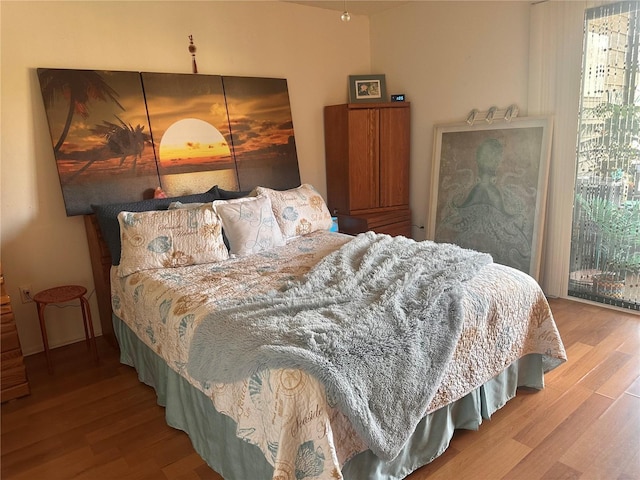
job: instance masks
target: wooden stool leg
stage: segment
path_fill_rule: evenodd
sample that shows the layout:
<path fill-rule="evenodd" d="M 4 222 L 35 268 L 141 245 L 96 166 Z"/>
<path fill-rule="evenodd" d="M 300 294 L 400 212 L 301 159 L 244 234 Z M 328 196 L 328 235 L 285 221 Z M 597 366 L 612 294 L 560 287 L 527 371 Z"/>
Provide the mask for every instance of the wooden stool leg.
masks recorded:
<path fill-rule="evenodd" d="M 38 313 L 41 331 L 47 363 L 49 373 L 52 373 L 53 371 L 49 348 L 44 315 L 44 311 L 46 304 L 41 303 L 37 303 Z"/>
<path fill-rule="evenodd" d="M 83 296 L 80 297 L 81 304 L 86 337 L 88 341 L 96 363 L 99 361 L 98 356 L 97 348 L 92 322 L 90 307 L 88 300 Z"/>
<path fill-rule="evenodd" d="M 91 349 L 91 345 L 88 327 L 86 308 L 84 300 L 84 297 L 79 297 L 81 309 L 83 320 L 83 325 L 85 333 L 85 342 L 88 350 L 90 351 Z"/>

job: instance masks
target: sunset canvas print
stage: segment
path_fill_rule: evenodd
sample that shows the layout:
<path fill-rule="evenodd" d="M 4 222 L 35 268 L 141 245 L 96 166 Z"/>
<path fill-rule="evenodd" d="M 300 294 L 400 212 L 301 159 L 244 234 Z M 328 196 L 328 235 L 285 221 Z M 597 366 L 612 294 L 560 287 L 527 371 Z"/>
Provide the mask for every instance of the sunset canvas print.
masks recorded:
<path fill-rule="evenodd" d="M 235 162 L 232 154 L 228 118 L 221 76 L 207 75 L 152 73 L 142 72 L 141 76 L 145 93 L 149 118 L 153 134 L 153 145 L 157 160 L 160 183 L 167 194 L 173 196 L 195 193 L 208 190 L 212 185 L 217 184 L 224 189 L 238 190 L 238 183 Z"/>
<path fill-rule="evenodd" d="M 243 77 L 224 77 L 223 82 L 228 111 L 232 145 L 237 167 L 240 190 L 249 190 L 258 185 L 267 186 L 276 189 L 285 189 L 300 186 L 300 180 L 296 147 L 287 83 L 286 79 Z"/>
<path fill-rule="evenodd" d="M 91 205 L 141 200 L 149 196 L 159 186 L 169 197 L 203 192 L 215 185 L 228 190 L 249 190 L 259 185 L 277 189 L 299 187 L 300 179 L 293 126 L 286 79 L 252 77 L 225 77 L 213 75 L 49 69 L 37 69 L 67 214 L 74 215 L 92 213 Z"/>
<path fill-rule="evenodd" d="M 140 77 L 137 72 L 96 71 L 40 68 L 36 70 L 39 79 L 67 215 L 91 213 L 91 203 L 108 203 L 113 197 L 123 201 L 142 199 L 144 192 L 158 185 L 157 171 Z"/>

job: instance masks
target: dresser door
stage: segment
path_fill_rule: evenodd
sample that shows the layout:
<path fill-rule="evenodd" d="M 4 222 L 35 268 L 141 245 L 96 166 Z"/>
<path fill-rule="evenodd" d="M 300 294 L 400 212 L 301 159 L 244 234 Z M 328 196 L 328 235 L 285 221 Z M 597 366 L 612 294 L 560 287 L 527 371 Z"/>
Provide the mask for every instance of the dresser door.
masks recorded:
<path fill-rule="evenodd" d="M 379 137 L 379 207 L 387 207 L 408 206 L 410 200 L 409 195 L 410 145 L 410 108 L 380 108 Z"/>
<path fill-rule="evenodd" d="M 379 181 L 380 177 L 379 160 L 379 110 L 372 108 L 349 110 L 349 192 L 350 196 L 349 205 L 351 211 L 375 208 L 379 206 Z"/>

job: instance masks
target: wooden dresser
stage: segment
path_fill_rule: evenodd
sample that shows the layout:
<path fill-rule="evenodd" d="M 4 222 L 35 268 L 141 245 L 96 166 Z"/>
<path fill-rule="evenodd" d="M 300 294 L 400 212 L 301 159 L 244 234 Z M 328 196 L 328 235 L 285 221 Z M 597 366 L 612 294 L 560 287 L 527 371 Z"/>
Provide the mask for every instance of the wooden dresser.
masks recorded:
<path fill-rule="evenodd" d="M 1 331 L 0 350 L 1 390 L 0 397 L 0 401 L 5 402 L 31 393 L 28 381 L 14 316 L 9 295 L 6 292 L 2 268 L 0 263 L 0 293 L 1 301 L 0 324 Z"/>
<path fill-rule="evenodd" d="M 405 102 L 344 104 L 324 107 L 324 116 L 327 188 L 327 203 L 332 215 L 337 216 L 340 232 L 355 234 L 370 230 L 382 233 L 411 237 L 411 217 L 409 205 L 410 135 L 410 104 Z"/>

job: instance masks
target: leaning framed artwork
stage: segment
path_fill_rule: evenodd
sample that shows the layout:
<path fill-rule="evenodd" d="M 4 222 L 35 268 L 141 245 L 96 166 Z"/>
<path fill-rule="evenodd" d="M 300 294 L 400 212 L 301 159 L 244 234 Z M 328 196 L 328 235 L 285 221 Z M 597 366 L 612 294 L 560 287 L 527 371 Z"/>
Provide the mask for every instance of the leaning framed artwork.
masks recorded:
<path fill-rule="evenodd" d="M 385 74 L 372 74 L 370 75 L 349 75 L 349 103 L 386 102 L 387 100 Z"/>
<path fill-rule="evenodd" d="M 552 117 L 525 117 L 504 121 L 476 125 L 464 123 L 436 126 L 435 131 L 428 237 L 437 242 L 451 243 L 491 254 L 496 262 L 521 270 L 538 280 L 540 266 L 542 237 L 544 224 L 553 121 Z"/>

